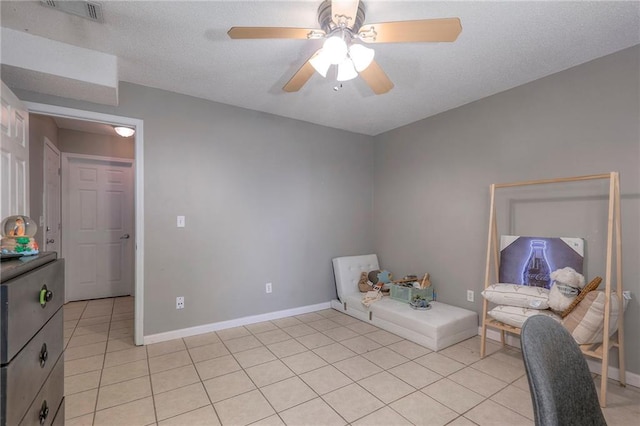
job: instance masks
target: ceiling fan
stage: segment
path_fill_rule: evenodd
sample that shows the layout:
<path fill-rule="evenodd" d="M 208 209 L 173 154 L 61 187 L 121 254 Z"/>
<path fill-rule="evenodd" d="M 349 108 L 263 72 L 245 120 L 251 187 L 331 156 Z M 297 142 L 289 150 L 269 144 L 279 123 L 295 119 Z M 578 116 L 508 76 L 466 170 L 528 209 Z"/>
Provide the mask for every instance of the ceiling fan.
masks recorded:
<path fill-rule="evenodd" d="M 375 51 L 357 42 L 372 43 L 422 42 L 454 42 L 462 29 L 459 18 L 450 18 L 387 22 L 363 25 L 365 17 L 364 2 L 357 0 L 324 0 L 318 8 L 318 21 L 321 29 L 281 27 L 233 27 L 227 32 L 231 39 L 326 39 L 323 46 L 310 57 L 285 85 L 283 89 L 288 92 L 297 92 L 307 82 L 316 71 L 325 78 L 331 65 L 337 65 L 337 81 L 346 81 L 359 76 L 366 82 L 375 94 L 384 94 L 393 88 L 393 83 L 374 59 Z"/>

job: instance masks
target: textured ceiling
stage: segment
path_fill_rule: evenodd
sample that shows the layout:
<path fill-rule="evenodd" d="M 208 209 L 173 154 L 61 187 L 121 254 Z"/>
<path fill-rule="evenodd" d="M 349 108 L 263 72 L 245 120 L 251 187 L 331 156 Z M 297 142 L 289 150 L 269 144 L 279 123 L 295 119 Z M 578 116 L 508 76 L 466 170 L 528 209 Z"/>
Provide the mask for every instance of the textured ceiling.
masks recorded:
<path fill-rule="evenodd" d="M 338 93 L 332 90 L 336 83 L 315 74 L 299 93 L 285 93 L 280 89 L 314 51 L 321 45 L 321 41 L 293 40 L 230 40 L 225 33 L 232 26 L 266 26 L 317 27 L 316 11 L 320 1 L 259 1 L 241 2 L 229 0 L 199 2 L 155 1 L 103 2 L 104 23 L 100 24 L 41 6 L 38 2 L 1 2 L 1 26 L 118 56 L 119 80 L 140 84 L 364 134 L 375 135 L 640 43 L 640 3 L 633 1 L 610 2 L 590 1 L 430 2 L 366 1 L 366 23 L 459 16 L 464 29 L 455 43 L 415 43 L 374 45 L 377 60 L 396 87 L 385 95 L 375 96 L 361 79 L 346 82 Z"/>

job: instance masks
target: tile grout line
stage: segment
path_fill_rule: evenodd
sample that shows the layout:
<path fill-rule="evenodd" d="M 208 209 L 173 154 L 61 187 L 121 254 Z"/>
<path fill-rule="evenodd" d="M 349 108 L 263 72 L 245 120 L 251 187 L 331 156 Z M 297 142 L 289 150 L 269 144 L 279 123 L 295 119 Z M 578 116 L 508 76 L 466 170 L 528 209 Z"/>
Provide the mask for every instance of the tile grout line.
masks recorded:
<path fill-rule="evenodd" d="M 76 321 L 76 323 L 73 328 L 73 330 L 69 339 L 64 346 L 65 351 L 68 345 L 75 333 L 78 326 L 79 322 L 82 317 L 82 316 L 88 305 L 87 301 L 84 306 L 80 315 Z M 63 312 L 63 335 L 64 333 L 64 302 L 62 306 Z"/>
<path fill-rule="evenodd" d="M 353 380 L 351 384 L 356 384 L 362 389 L 366 392 L 373 396 L 376 400 L 380 401 L 384 405 L 377 410 L 374 410 L 374 412 L 378 411 L 386 407 L 388 407 L 410 423 L 413 424 L 412 422 L 389 405 L 409 395 L 419 392 L 427 397 L 432 398 L 422 392 L 422 389 L 430 385 L 427 385 L 421 388 L 417 388 L 391 373 L 389 370 L 398 366 L 406 364 L 410 362 L 415 362 L 414 360 L 421 357 L 413 359 L 402 354 L 392 348 L 387 347 L 398 342 L 395 342 L 384 345 L 374 340 L 367 337 L 366 334 L 377 332 L 378 330 L 372 332 L 366 333 L 361 333 L 348 327 L 349 324 L 354 324 L 354 322 L 341 326 L 346 328 L 354 332 L 358 333 L 358 336 L 361 336 L 373 341 L 382 346 L 371 351 L 367 351 L 360 354 L 356 353 L 355 356 L 345 358 L 345 359 L 330 363 L 328 364 L 338 368 L 333 365 L 337 362 L 340 362 L 345 360 L 354 358 L 358 356 L 362 356 L 368 352 L 372 352 L 379 349 L 383 348 L 387 348 L 393 352 L 407 359 L 407 361 L 394 366 L 390 368 L 385 368 L 379 365 L 377 365 L 374 361 L 374 365 L 376 365 L 382 369 L 382 371 L 373 375 L 360 379 L 365 380 L 366 378 L 375 376 L 376 374 L 380 374 L 386 372 L 390 374 L 394 377 L 398 379 L 412 388 L 414 392 L 410 392 L 408 395 L 404 395 L 393 401 L 386 403 L 382 401 L 377 398 L 357 381 Z M 355 338 L 355 337 L 344 339 L 340 341 L 336 341 L 332 337 L 322 333 L 323 334 L 333 340 L 337 343 L 345 347 L 350 350 L 352 350 L 348 347 L 341 343 L 341 342 Z M 461 416 L 454 410 L 442 403 L 442 405 L 451 411 L 457 415 L 452 421 Z M 354 422 L 366 417 L 372 413 L 368 413 L 354 420 Z M 328 394 L 345 387 L 351 385 L 350 384 L 337 388 L 326 394 Z M 330 404 L 326 401 L 322 395 L 319 397 L 329 406 L 333 409 Z M 446 377 L 436 372 L 433 372 L 441 376 L 441 378 L 434 383 Z M 431 351 L 428 353 L 421 356 L 427 355 L 436 351 Z M 435 402 L 441 403 L 434 399 Z M 402 341 L 407 339 L 403 339 L 398 341 Z M 366 358 L 369 362 L 373 362 Z M 430 371 L 433 371 L 424 366 Z M 338 415 L 342 416 L 338 412 Z M 323 360 L 326 362 L 328 360 Z M 449 374 L 453 374 L 453 372 Z M 343 418 L 345 421 L 347 420 Z"/>
<path fill-rule="evenodd" d="M 111 334 L 112 330 L 113 316 L 115 313 L 116 304 L 115 301 L 119 298 L 109 298 L 113 300 L 110 318 L 108 323 L 107 338 L 106 344 L 105 351 L 103 355 L 103 366 L 101 370 L 99 384 L 99 389 L 103 388 L 102 387 L 102 377 L 105 369 L 111 367 L 105 367 L 106 363 L 106 358 L 109 353 L 114 353 L 119 351 L 114 351 L 108 352 L 108 348 Z M 97 410 L 97 400 L 96 403 L 96 410 L 94 410 L 94 415 L 98 411 L 102 411 L 107 409 L 117 407 L 126 403 L 118 404 L 113 406 L 107 407 L 102 410 Z M 110 386 L 132 380 L 138 379 L 138 378 L 128 379 L 106 385 L 105 386 Z M 114 367 L 129 364 L 127 363 L 123 363 L 112 367 Z M 96 299 L 99 300 L 106 300 L 106 298 L 102 299 Z M 119 315 L 124 313 L 120 312 Z M 134 401 L 139 399 L 135 399 Z"/>
<path fill-rule="evenodd" d="M 444 403 L 429 395 L 425 394 L 428 397 L 432 399 L 438 403 L 446 407 L 450 410 L 457 414 L 457 417 L 450 422 L 449 423 L 453 422 L 456 419 L 463 416 L 489 399 L 489 398 L 482 395 L 456 382 L 453 382 L 476 394 L 480 396 L 482 400 L 476 404 L 475 404 L 463 412 L 461 413 L 458 412 Z M 447 379 L 447 377 L 441 377 L 443 378 L 433 383 Z M 424 393 L 421 388 L 420 392 Z"/>
<path fill-rule="evenodd" d="M 324 403 L 328 406 L 341 418 L 348 424 L 350 422 L 348 422 L 337 412 L 326 402 L 322 396 L 314 389 L 298 374 L 292 370 L 291 369 L 288 365 L 282 361 L 282 359 L 272 352 L 268 347 L 268 346 L 261 342 L 260 340 L 260 343 L 262 343 L 262 347 L 266 348 L 271 354 L 275 356 L 278 361 L 282 362 L 289 371 L 295 375 L 292 377 L 296 377 L 300 380 L 307 386 L 308 386 L 311 390 L 316 396 L 316 398 L 320 398 Z M 261 389 L 246 372 L 244 366 L 243 368 L 241 364 L 240 367 L 247 376 L 251 381 L 256 388 L 256 390 L 260 391 L 261 394 L 269 404 L 276 414 L 284 423 L 284 419 L 280 416 L 280 414 L 275 408 L 264 394 Z M 333 364 L 327 363 L 327 365 L 325 365 L 306 371 L 301 374 L 305 374 L 325 367 L 328 365 L 332 365 Z M 284 381 L 293 378 L 291 377 L 287 377 L 287 378 L 280 380 L 274 382 L 264 386 L 264 387 L 274 385 L 272 384 L 280 383 Z M 310 401 L 311 400 L 308 400 L 292 406 L 282 411 L 286 411 L 296 407 Z M 350 385 L 350 384 L 355 383 L 352 379 L 352 383 L 350 383 L 344 386 L 342 386 L 331 391 L 332 392 L 334 391 Z M 255 367 L 259 365 L 263 365 L 273 361 L 274 360 L 270 361 L 267 361 L 250 367 Z M 307 348 L 306 352 L 310 352 L 315 354 L 316 356 L 320 356 L 314 353 L 312 349 Z M 231 354 L 238 364 L 240 364 L 234 354 L 230 352 Z M 297 338 L 293 337 L 294 336 L 288 335 L 292 337 L 291 338 L 286 340 L 296 340 L 297 342 Z M 227 400 L 233 398 L 235 398 L 237 395 L 224 399 Z M 251 391 L 247 391 L 240 394 L 238 394 L 242 395 Z M 245 351 L 241 351 L 240 352 L 236 352 L 236 353 L 247 352 Z M 328 344 L 330 345 L 323 345 L 326 346 L 332 345 L 333 343 Z M 260 420 L 256 420 L 256 422 L 262 420 L 264 419 L 258 419 Z M 334 339 L 334 344 L 335 343 L 339 343 L 335 341 Z M 278 328 L 283 331 L 282 328 Z M 327 336 L 328 337 L 332 340 L 331 337 Z M 273 342 L 276 343 L 281 343 L 279 342 Z M 297 355 L 298 354 L 294 354 L 293 356 Z M 251 333 L 250 329 L 248 331 Z M 230 340 L 234 340 L 232 339 L 227 339 Z M 229 374 L 233 374 L 231 373 L 226 373 Z M 315 399 L 315 398 L 312 398 L 312 400 Z M 276 325 L 276 327 L 280 327 L 278 326 Z M 269 331 L 273 331 L 275 330 L 271 330 Z M 319 346 L 319 347 L 323 347 L 323 346 Z M 223 376 L 219 376 L 217 377 L 221 377 Z M 322 360 L 325 361 L 326 363 L 326 360 Z M 256 333 L 259 334 L 261 333 Z M 255 349 L 257 348 L 252 348 Z M 318 348 L 313 348 L 316 349 Z M 250 350 L 252 349 L 247 349 Z M 300 352 L 303 353 L 305 352 Z M 288 357 L 283 357 L 286 358 Z"/>
<path fill-rule="evenodd" d="M 193 359 L 188 346 L 183 337 L 182 339 L 183 343 L 187 349 L 187 353 L 192 363 L 194 369 L 199 380 L 202 386 L 219 423 L 223 425 L 219 415 L 209 394 L 202 378 L 199 371 L 196 366 L 196 364 Z M 216 336 L 222 343 L 222 341 L 216 332 Z M 201 408 L 203 408 L 199 406 L 196 410 Z M 211 359 L 219 358 L 220 357 L 215 357 Z M 227 349 L 223 342 L 223 346 Z M 200 346 L 206 346 L 205 344 Z M 195 410 L 191 410 L 190 412 Z M 230 374 L 232 373 L 227 373 Z M 181 413 L 184 414 L 186 413 Z"/>
<path fill-rule="evenodd" d="M 90 303 L 87 301 L 77 321 L 76 327 L 73 332 L 69 340 L 68 344 L 74 336 L 78 325 Z M 98 396 L 99 390 L 99 383 L 96 393 L 96 400 L 94 404 L 94 408 L 93 412 L 92 423 L 93 424 L 95 416 L 95 409 L 97 405 Z M 83 374 L 99 370 L 92 370 L 90 371 L 76 374 L 76 375 Z M 86 415 L 91 414 L 89 413 L 79 415 L 73 418 L 75 418 Z M 67 376 L 68 377 L 73 377 L 75 375 L 65 376 L 65 380 Z M 69 349 L 67 344 L 64 350 Z M 103 367 L 104 365 L 104 352 L 103 354 Z M 100 377 L 102 374 L 102 369 L 100 369 Z M 95 388 L 89 389 L 89 390 L 93 390 Z M 84 390 L 83 392 L 88 391 L 88 390 Z M 106 350 L 106 344 L 105 346 L 105 352 Z M 78 359 L 84 359 L 88 357 L 83 358 Z M 85 346 L 84 344 L 80 346 Z M 69 395 L 65 395 L 65 397 Z M 66 417 L 66 410 L 65 415 Z M 66 359 L 65 362 L 66 365 Z M 93 355 L 96 356 L 98 355 Z M 74 361 L 76 360 L 71 360 Z M 80 393 L 82 392 L 77 392 Z"/>
<path fill-rule="evenodd" d="M 270 349 L 266 344 L 262 344 L 272 355 L 276 357 L 276 360 L 280 361 L 290 372 L 294 374 L 293 378 L 294 377 L 298 378 L 300 380 L 308 386 L 308 384 L 301 379 L 296 373 L 274 353 Z M 284 424 L 284 418 L 283 420 L 279 413 L 266 396 L 262 391 L 260 387 L 258 387 L 254 382 L 254 385 L 274 411 L 275 415 L 277 415 Z M 264 387 L 279 383 L 285 380 L 292 378 L 293 377 L 290 377 L 285 379 L 268 384 L 270 385 L 265 385 Z M 246 372 L 242 364 L 241 367 L 250 380 L 253 382 L 253 380 Z M 294 407 L 302 404 L 309 401 L 306 401 L 301 403 L 294 406 L 290 407 L 282 411 L 285 411 Z M 319 397 L 319 394 L 309 386 L 309 387 L 316 395 L 316 397 Z M 280 328 L 281 331 L 285 332 L 285 334 L 289 334 L 288 333 Z M 293 336 L 289 335 L 292 339 L 296 340 Z M 260 419 L 255 422 L 251 422 L 254 423 L 264 419 Z M 271 344 L 279 343 L 281 342 L 275 342 Z M 268 416 L 264 418 L 268 418 L 270 416 Z M 261 365 L 263 364 L 259 364 L 257 365 Z M 238 362 L 237 359 L 236 362 Z"/>
<path fill-rule="evenodd" d="M 105 351 L 102 355 L 103 358 L 102 363 L 102 368 L 100 369 L 92 370 L 64 377 L 71 377 L 96 371 L 100 371 L 100 375 L 97 388 L 93 388 L 82 391 L 72 394 L 73 395 L 91 390 L 96 389 L 96 401 L 94 407 L 93 413 L 89 413 L 83 414 L 79 416 L 73 417 L 75 418 L 83 416 L 90 414 L 93 414 L 92 423 L 95 422 L 95 417 L 98 400 L 100 385 L 105 362 L 106 362 L 106 346 L 108 340 L 105 343 Z M 82 316 L 89 307 L 90 301 L 87 301 L 80 317 L 78 320 L 78 324 L 82 320 Z M 116 303 L 112 302 L 111 309 L 112 315 L 115 308 L 115 304 Z M 84 359 L 92 357 L 91 355 L 90 357 L 78 358 L 80 359 Z M 98 300 L 106 300 L 110 298 L 100 299 Z M 85 345 L 80 345 L 78 347 L 87 346 Z M 98 324 L 92 324 L 88 326 L 97 325 Z M 109 321 L 109 327 L 111 321 Z M 110 332 L 107 330 L 107 334 Z M 98 356 L 98 354 L 92 356 Z M 103 343 L 101 342 L 95 342 L 98 343 Z M 75 328 L 74 331 L 75 334 Z"/>
<path fill-rule="evenodd" d="M 79 317 L 77 318 L 76 323 L 71 334 L 71 335 L 65 344 L 64 343 L 63 351 L 62 355 L 64 356 L 64 352 L 66 352 L 68 345 L 73 337 L 75 333 L 81 318 L 88 305 L 88 302 L 86 302 L 83 307 Z M 63 312 L 63 334 L 64 332 L 64 307 L 65 309 L 64 302 L 62 306 Z M 63 379 L 63 383 L 66 378 L 66 374 L 64 378 Z M 66 363 L 66 359 L 63 359 L 63 362 Z M 65 393 L 64 397 L 68 396 Z M 66 409 L 65 411 L 65 417 L 66 417 Z M 93 423 L 93 418 L 92 420 L 92 425 Z M 66 422 L 66 418 L 65 418 L 65 422 Z"/>
<path fill-rule="evenodd" d="M 96 405 L 94 411 L 94 424 L 95 422 L 95 417 L 98 411 L 102 411 L 113 408 L 133 402 L 141 400 L 149 397 L 150 396 L 145 396 L 137 398 L 108 407 L 101 410 L 97 410 L 98 399 L 100 394 L 100 390 L 102 387 L 102 375 L 104 371 L 106 362 L 106 356 L 109 352 L 105 352 L 103 359 L 103 366 L 101 370 L 98 390 L 98 394 L 96 398 Z M 104 386 L 110 386 L 123 383 L 129 381 L 139 379 L 144 376 L 139 377 L 126 379 L 119 382 L 117 382 Z M 112 367 L 118 367 L 135 362 L 142 361 L 138 360 L 127 363 L 119 364 Z M 110 320 L 109 325 L 108 336 L 111 332 L 111 322 Z M 114 305 L 112 309 L 112 316 L 115 309 L 115 298 L 114 300 Z M 155 417 L 155 405 L 154 407 L 154 419 Z M 118 351 L 114 351 L 110 353 L 120 352 Z M 146 355 L 146 348 L 145 353 Z"/>
<path fill-rule="evenodd" d="M 328 404 L 317 391 L 310 386 L 309 385 L 303 378 L 294 371 L 275 354 L 263 343 L 258 339 L 262 345 L 262 347 L 266 348 L 272 355 L 276 357 L 276 360 L 280 361 L 292 374 L 293 372 L 293 377 L 297 378 L 309 388 L 316 396 L 310 400 L 305 401 L 287 408 L 281 411 L 286 411 L 306 403 L 314 399 L 319 398 L 328 406 L 342 419 L 348 424 L 350 424 L 345 419 Z M 262 396 L 267 402 L 274 412 L 282 422 L 286 424 L 284 420 L 278 411 L 264 394 L 261 389 L 255 382 L 251 376 L 246 372 L 244 367 L 240 364 L 234 354 L 229 351 L 240 367 L 244 373 L 251 381 L 255 387 L 256 389 L 255 390 L 259 391 Z M 291 377 L 287 377 L 287 378 L 270 383 L 268 385 L 262 386 L 264 387 L 273 385 L 277 383 L 280 383 L 284 381 L 293 378 Z M 248 391 L 225 399 L 224 401 L 234 398 L 240 395 L 243 395 L 252 391 Z M 270 361 L 267 361 L 260 364 L 253 365 L 252 367 L 255 367 L 259 365 L 263 365 L 273 361 L 274 360 Z M 258 422 L 267 418 L 271 416 L 271 415 L 268 416 L 250 423 L 251 424 Z M 326 366 L 322 366 L 308 371 L 305 371 L 303 374 L 308 372 L 317 370 L 317 369 L 325 367 Z M 276 324 L 274 324 L 278 329 L 279 330 L 284 331 Z M 297 340 L 295 337 L 291 336 L 292 341 L 293 340 Z M 307 352 L 313 352 L 312 350 L 307 348 Z M 238 353 L 244 352 L 242 351 L 240 352 L 235 352 Z M 229 350 L 228 346 L 226 350 Z M 251 333 L 250 329 L 248 331 Z M 273 342 L 276 343 L 280 343 L 278 342 Z M 269 331 L 273 331 L 275 330 L 271 330 Z M 318 356 L 317 353 L 316 356 Z M 329 345 L 324 345 L 327 346 Z M 230 374 L 232 373 L 227 373 Z M 218 376 L 221 377 L 223 376 Z"/>
<path fill-rule="evenodd" d="M 103 359 L 102 368 L 100 369 L 100 373 L 98 383 L 98 389 L 96 395 L 96 399 L 94 407 L 93 414 L 92 425 L 94 425 L 96 417 L 98 403 L 101 391 L 100 390 L 103 372 L 106 361 L 106 352 L 108 344 L 108 339 L 111 329 L 111 319 L 113 315 L 113 301 L 112 306 L 110 319 L 109 324 L 109 329 L 107 332 L 107 344 L 105 344 L 105 351 L 103 354 Z M 88 308 L 89 303 L 87 303 Z"/>
<path fill-rule="evenodd" d="M 255 388 L 253 390 L 245 392 L 239 395 L 245 394 L 254 390 L 257 390 L 271 408 L 276 415 L 278 414 L 277 410 L 276 410 L 268 399 L 263 393 L 255 382 L 253 378 L 247 373 L 243 366 L 239 363 L 237 358 L 236 358 L 234 353 L 232 352 L 231 351 L 224 341 L 223 340 L 223 344 L 235 361 L 240 367 L 242 372 L 247 376 Z M 269 417 L 270 415 L 263 418 L 258 419 L 252 423 L 262 420 Z M 266 346 L 255 336 L 254 336 L 262 345 L 262 346 L 266 348 Z M 266 361 L 265 363 L 259 364 L 257 365 L 262 365 L 267 363 Z M 288 366 L 284 366 L 290 370 Z M 268 348 L 266 349 L 270 352 L 271 352 Z M 279 327 L 277 330 L 281 330 Z M 291 371 L 294 375 L 296 374 Z M 242 327 L 246 329 L 243 325 Z M 274 330 L 269 330 L 272 331 L 276 331 Z M 251 333 L 248 329 L 249 333 Z M 279 414 L 278 417 L 280 418 Z M 272 355 L 274 355 L 273 352 Z M 223 424 L 222 421 L 221 424 Z M 231 340 L 233 339 L 228 339 Z M 270 362 L 272 361 L 267 361 Z M 226 398 L 229 399 L 231 398 Z M 215 406 L 214 409 L 215 411 Z"/>
<path fill-rule="evenodd" d="M 376 400 L 380 401 L 384 406 L 379 408 L 381 409 L 387 405 L 372 394 L 354 381 L 351 383 L 337 388 L 325 393 L 324 395 L 319 395 L 323 402 L 333 410 L 339 416 L 348 424 L 351 424 L 356 421 L 370 414 L 370 412 L 356 419 L 352 422 L 347 421 L 342 414 L 339 413 L 324 397 L 324 396 L 334 392 L 341 389 L 345 388 L 353 384 L 355 384 L 363 390 L 370 395 Z"/>
<path fill-rule="evenodd" d="M 156 403 L 155 399 L 155 394 L 153 390 L 153 382 L 151 378 L 152 373 L 151 372 L 150 360 L 148 348 L 145 344 L 143 347 L 145 347 L 145 353 L 146 357 L 145 358 L 147 365 L 147 369 L 149 373 L 148 375 L 150 386 L 152 402 L 154 418 L 155 418 L 155 423 L 158 424 L 158 417 Z"/>

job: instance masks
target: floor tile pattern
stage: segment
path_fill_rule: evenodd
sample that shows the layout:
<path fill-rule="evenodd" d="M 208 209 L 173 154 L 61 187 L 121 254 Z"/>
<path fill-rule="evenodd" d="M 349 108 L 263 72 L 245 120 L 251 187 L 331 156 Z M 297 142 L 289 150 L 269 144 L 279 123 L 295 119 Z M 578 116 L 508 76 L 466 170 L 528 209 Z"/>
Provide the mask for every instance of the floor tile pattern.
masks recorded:
<path fill-rule="evenodd" d="M 488 342 L 488 357 L 479 357 L 480 338 L 474 337 L 436 353 L 426 348 L 331 309 L 139 347 L 133 344 L 134 302 L 132 296 L 67 303 L 64 308 L 66 422 L 68 426 L 83 425 L 380 425 L 533 425 L 533 414 L 527 381 L 520 353 L 517 349 Z M 640 388 L 621 388 L 611 381 L 608 407 L 603 410 L 609 425 L 635 425 L 640 412 Z M 599 390 L 600 377 L 593 375 Z"/>

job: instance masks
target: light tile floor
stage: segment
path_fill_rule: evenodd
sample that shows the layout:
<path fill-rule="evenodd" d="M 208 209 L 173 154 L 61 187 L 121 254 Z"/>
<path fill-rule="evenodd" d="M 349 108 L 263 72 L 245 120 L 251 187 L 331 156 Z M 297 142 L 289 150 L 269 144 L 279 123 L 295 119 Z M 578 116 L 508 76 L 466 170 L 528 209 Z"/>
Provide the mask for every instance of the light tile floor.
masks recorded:
<path fill-rule="evenodd" d="M 533 415 L 526 376 L 519 350 L 488 343 L 488 356 L 481 360 L 479 356 L 480 338 L 474 337 L 437 353 L 332 309 L 140 347 L 133 345 L 133 297 L 71 302 L 64 306 L 66 425 L 284 425 L 533 425 Z M 609 425 L 635 425 L 640 414 L 640 390 L 632 387 L 622 388 L 612 381 L 609 388 L 608 405 L 604 412 Z"/>

